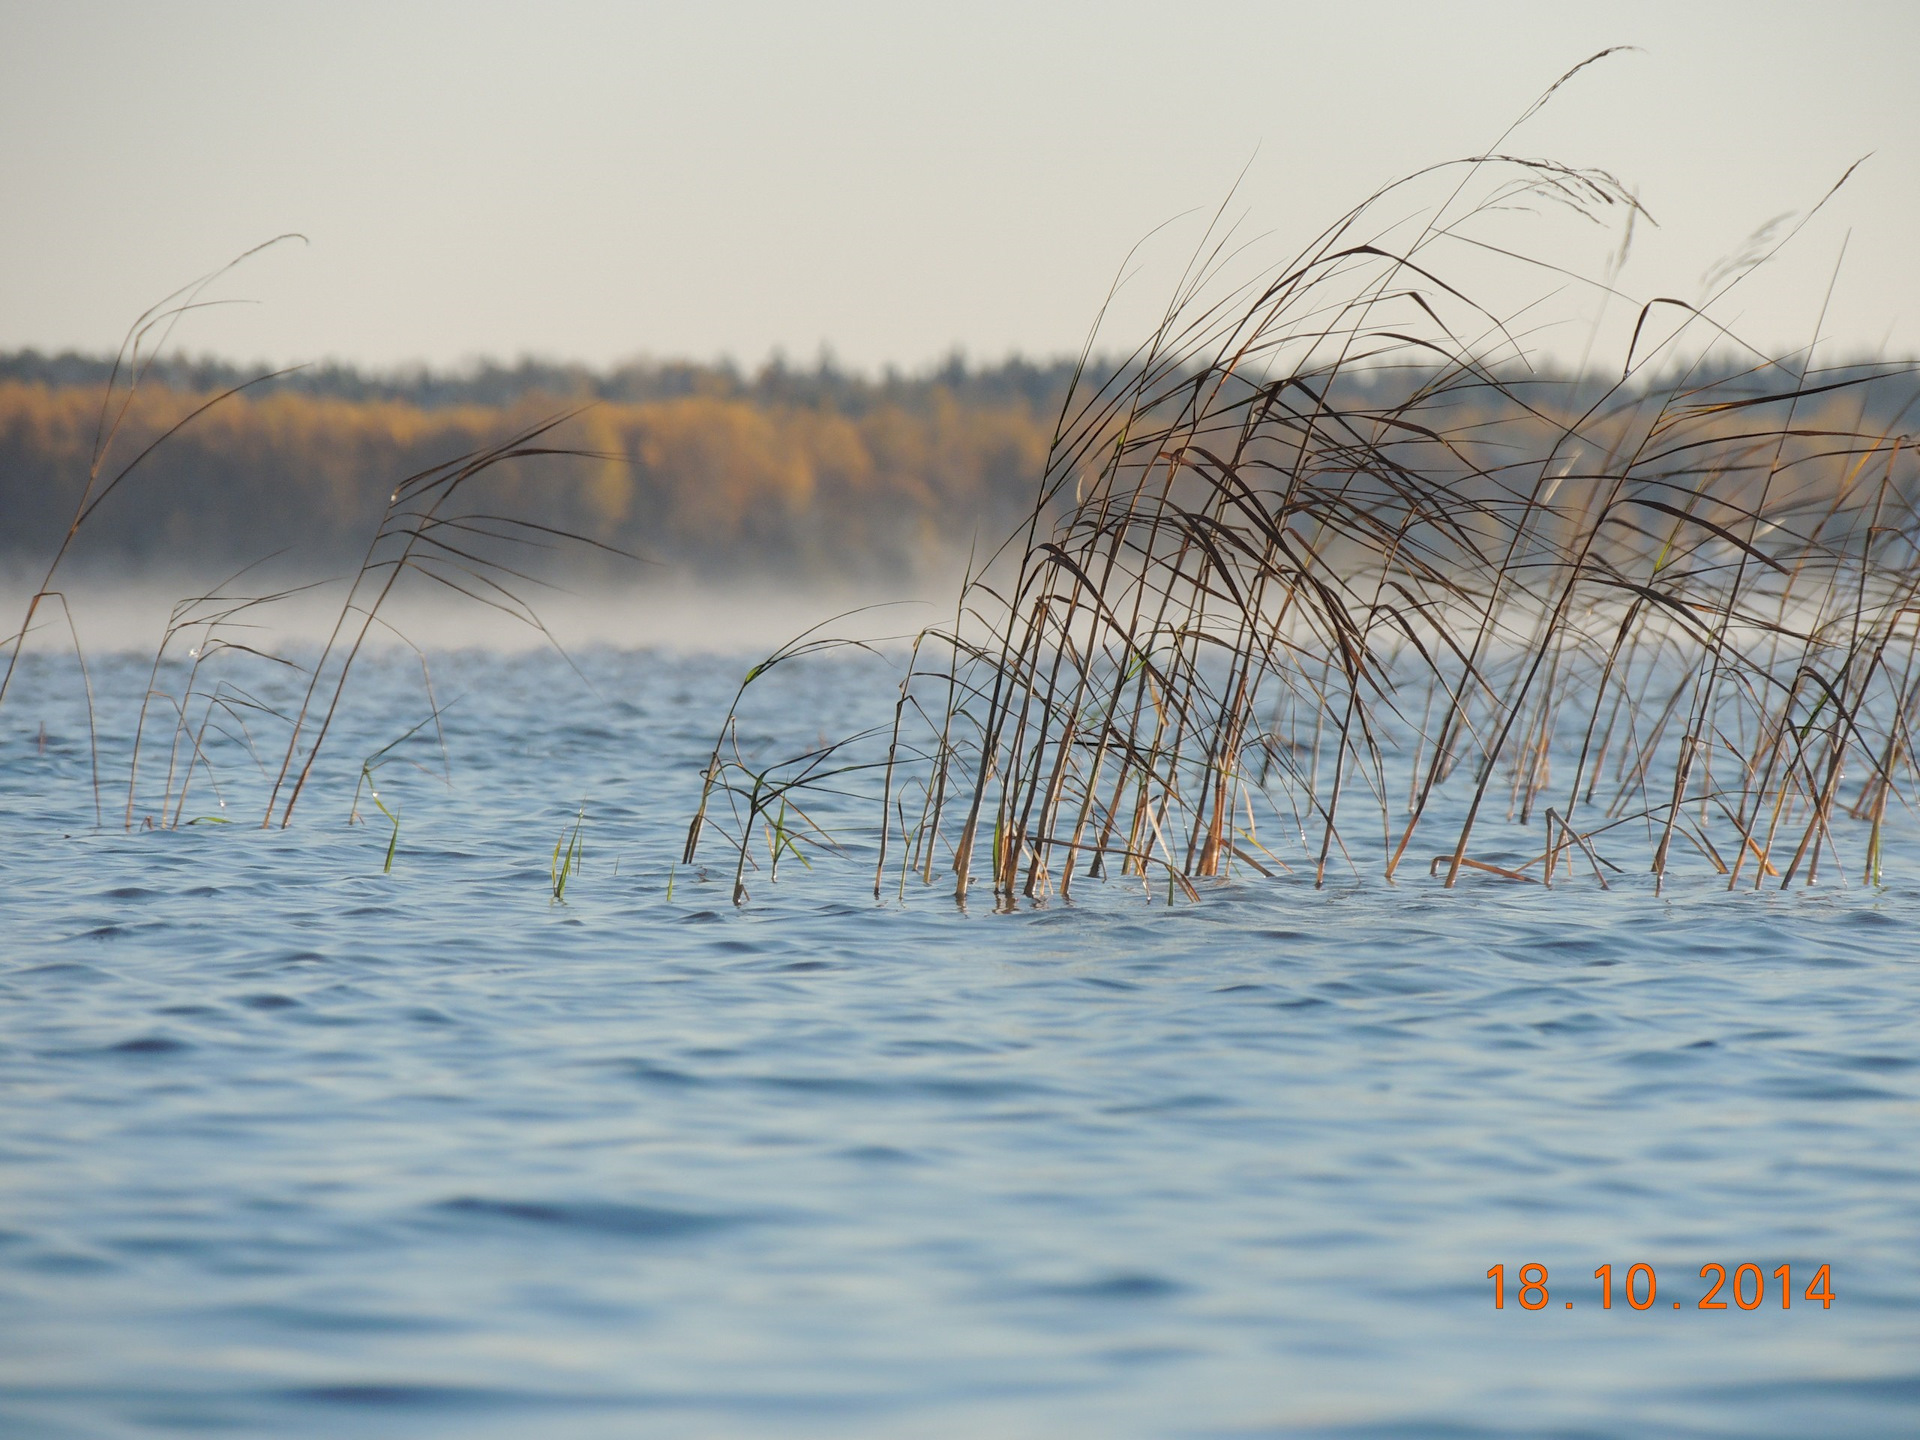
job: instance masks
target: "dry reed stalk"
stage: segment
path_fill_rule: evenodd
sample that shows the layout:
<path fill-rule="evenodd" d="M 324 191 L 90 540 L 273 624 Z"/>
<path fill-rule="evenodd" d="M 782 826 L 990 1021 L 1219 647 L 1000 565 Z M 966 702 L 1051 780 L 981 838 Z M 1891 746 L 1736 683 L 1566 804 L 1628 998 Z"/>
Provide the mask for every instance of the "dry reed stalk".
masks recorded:
<path fill-rule="evenodd" d="M 731 798 L 736 899 L 743 899 L 755 819 L 821 782 L 880 775 L 875 895 L 884 881 L 892 826 L 908 845 L 905 792 L 922 797 L 906 869 L 931 884 L 935 850 L 946 849 L 964 901 L 988 834 L 995 904 L 1071 893 L 1076 873 L 1165 878 L 1169 896 L 1227 876 L 1234 859 L 1271 875 L 1236 838 L 1236 813 L 1260 798 L 1297 824 L 1318 884 L 1336 862 L 1359 865 L 1351 813 L 1372 814 L 1387 879 L 1430 822 L 1454 831 L 1434 870 L 1550 882 L 1577 851 L 1601 887 L 1632 827 L 1645 830 L 1647 867 L 1664 879 L 1678 840 L 1736 885 L 1746 865 L 1788 884 L 1837 854 L 1836 816 L 1870 818 L 1866 871 L 1878 875 L 1883 817 L 1920 703 L 1920 482 L 1906 435 L 1869 422 L 1865 387 L 1908 372 L 1884 365 L 1836 375 L 1760 356 L 1730 370 L 1696 361 L 1662 384 L 1646 378 L 1690 334 L 1732 343 L 1704 308 L 1661 299 L 1641 307 L 1618 375 L 1549 386 L 1525 373 L 1521 317 L 1488 311 L 1441 277 L 1440 259 L 1492 211 L 1524 199 L 1585 217 L 1642 215 L 1632 195 L 1606 174 L 1490 153 L 1422 174 L 1451 188 L 1399 246 L 1363 227 L 1415 182 L 1389 185 L 1276 270 L 1206 299 L 1228 256 L 1229 230 L 1209 229 L 1155 334 L 1110 374 L 1069 396 L 1027 521 L 961 585 L 953 624 L 915 637 L 889 724 L 769 767 L 726 756 L 746 686 L 723 721 L 683 857 L 692 864 L 716 793 Z M 1535 859 L 1507 864 L 1470 853 L 1498 783 L 1507 819 L 1525 833 L 1545 816 Z M 1770 858 L 1791 817 L 1792 857 Z"/>

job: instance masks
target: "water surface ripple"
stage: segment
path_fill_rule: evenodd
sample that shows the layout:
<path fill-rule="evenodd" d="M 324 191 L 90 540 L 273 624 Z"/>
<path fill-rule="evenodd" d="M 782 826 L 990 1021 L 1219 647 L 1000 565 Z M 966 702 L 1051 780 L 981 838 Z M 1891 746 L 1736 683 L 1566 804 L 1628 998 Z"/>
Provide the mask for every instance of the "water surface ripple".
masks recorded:
<path fill-rule="evenodd" d="M 1726 894 L 1711 884 L 1567 888 L 1234 882 L 1174 908 L 1118 886 L 1001 917 L 920 891 L 875 907 L 853 863 L 784 876 L 736 913 L 723 875 L 667 874 L 737 662 L 607 653 L 585 657 L 590 693 L 552 659 L 461 654 L 439 662 L 453 786 L 407 766 L 381 772 L 402 821 L 393 874 L 382 874 L 386 828 L 344 825 L 358 760 L 414 721 L 405 663 L 370 668 L 334 766 L 289 832 L 259 832 L 238 811 L 258 779 L 232 773 L 226 826 L 95 831 L 80 716 L 58 665 L 36 660 L 5 716 L 0 765 L 6 936 L 0 955 L 0 1431 L 15 1437 L 218 1433 L 286 1436 L 1911 1436 L 1920 1420 L 1920 866 L 1892 867 L 1886 888 Z M 1835 1305 L 1698 1312 L 1706 1262 L 1833 1267 Z M 883 681 L 859 672 L 792 681 L 793 727 L 830 729 L 887 703 Z M 124 778 L 125 692 L 145 678 L 130 660 L 99 665 L 105 774 Z M 1550 1308 L 1493 1310 L 1488 1266 L 1549 1266 Z M 1594 1267 L 1656 1266 L 1657 1305 L 1601 1311 Z M 584 798 L 587 869 L 552 903 L 550 853 Z"/>

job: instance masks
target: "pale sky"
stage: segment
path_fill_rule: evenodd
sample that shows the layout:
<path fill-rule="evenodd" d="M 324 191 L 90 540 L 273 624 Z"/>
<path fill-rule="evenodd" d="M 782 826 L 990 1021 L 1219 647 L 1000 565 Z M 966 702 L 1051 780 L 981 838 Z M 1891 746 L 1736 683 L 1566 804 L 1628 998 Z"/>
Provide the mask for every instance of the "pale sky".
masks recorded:
<path fill-rule="evenodd" d="M 1808 342 L 1845 246 L 1823 330 L 1830 352 L 1920 351 L 1920 3 L 1326 4 L 830 4 L 40 3 L 0 0 L 0 347 L 112 351 L 132 316 L 180 283 L 283 230 L 310 238 L 254 260 L 220 292 L 259 303 L 202 317 L 184 337 L 187 350 L 278 362 L 334 358 L 378 367 L 532 355 L 602 364 L 633 356 L 811 360 L 825 345 L 852 367 L 923 366 L 957 346 L 978 360 L 1074 352 L 1131 245 L 1171 216 L 1216 207 L 1246 167 L 1236 204 L 1276 259 L 1396 174 L 1484 148 L 1562 71 L 1607 44 L 1644 46 L 1583 72 L 1506 144 L 1510 151 L 1605 167 L 1635 189 L 1662 229 L 1638 236 L 1622 285 L 1641 295 L 1695 293 L 1703 271 L 1773 215 L 1810 206 L 1856 158 L 1873 156 L 1775 269 L 1742 292 L 1734 315 L 1748 335 L 1779 348 Z M 1116 314 L 1111 339 L 1130 344 L 1172 280 L 1149 264 Z M 1584 266 L 1606 251 L 1598 239 L 1571 258 Z"/>

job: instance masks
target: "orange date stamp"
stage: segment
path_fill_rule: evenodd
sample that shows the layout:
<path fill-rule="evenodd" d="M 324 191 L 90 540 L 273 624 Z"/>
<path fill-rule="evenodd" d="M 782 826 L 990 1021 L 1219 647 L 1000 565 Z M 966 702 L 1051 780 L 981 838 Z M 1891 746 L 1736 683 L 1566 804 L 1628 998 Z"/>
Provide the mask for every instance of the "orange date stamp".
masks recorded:
<path fill-rule="evenodd" d="M 1796 1282 L 1791 1265 L 1781 1264 L 1769 1274 L 1757 1263 L 1740 1263 L 1729 1273 L 1728 1266 L 1712 1261 L 1699 1269 L 1699 1278 L 1711 1284 L 1692 1306 L 1700 1311 L 1760 1310 L 1772 1293 L 1780 1309 L 1793 1308 Z M 1654 1310 L 1659 1291 L 1657 1272 L 1651 1264 L 1635 1263 L 1627 1269 L 1618 1287 L 1627 1307 L 1637 1311 Z M 1537 1311 L 1551 1307 L 1550 1273 L 1546 1265 L 1534 1262 L 1521 1265 L 1515 1275 L 1517 1304 L 1524 1310 Z M 1804 1307 L 1817 1302 L 1822 1310 L 1831 1310 L 1834 1298 L 1830 1264 L 1820 1264 L 1798 1296 Z M 1614 1266 L 1604 1263 L 1593 1272 L 1600 1309 L 1613 1310 L 1616 1290 Z M 1508 1278 L 1505 1265 L 1496 1263 L 1485 1274 L 1494 1284 L 1494 1309 L 1506 1309 Z M 1683 1309 L 1685 1300 L 1671 1300 L 1671 1309 Z M 1574 1299 L 1563 1299 L 1564 1310 L 1575 1309 Z"/>

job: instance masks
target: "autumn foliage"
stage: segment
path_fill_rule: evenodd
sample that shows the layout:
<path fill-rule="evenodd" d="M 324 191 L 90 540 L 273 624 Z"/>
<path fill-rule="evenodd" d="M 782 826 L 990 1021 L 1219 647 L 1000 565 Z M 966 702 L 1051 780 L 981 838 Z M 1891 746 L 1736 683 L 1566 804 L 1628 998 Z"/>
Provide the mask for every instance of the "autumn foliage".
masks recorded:
<path fill-rule="evenodd" d="M 590 403 L 563 429 L 564 441 L 597 457 L 502 471 L 488 501 L 694 575 L 905 577 L 948 561 L 977 532 L 994 538 L 1028 505 L 1051 438 L 1052 414 L 1019 396 L 995 403 L 968 403 L 932 384 L 903 402 L 884 399 L 847 414 L 834 406 L 712 394 Z M 157 449 L 89 524 L 82 559 L 241 563 L 284 548 L 323 567 L 356 552 L 398 480 L 581 404 L 577 397 L 528 392 L 503 404 L 424 405 L 381 398 L 348 399 L 282 388 L 236 395 L 215 406 Z M 42 555 L 64 529 L 89 464 L 101 402 L 100 387 L 0 379 L 0 557 L 11 563 Z M 139 391 L 114 446 L 124 462 L 206 400 L 205 392 L 148 385 Z"/>

